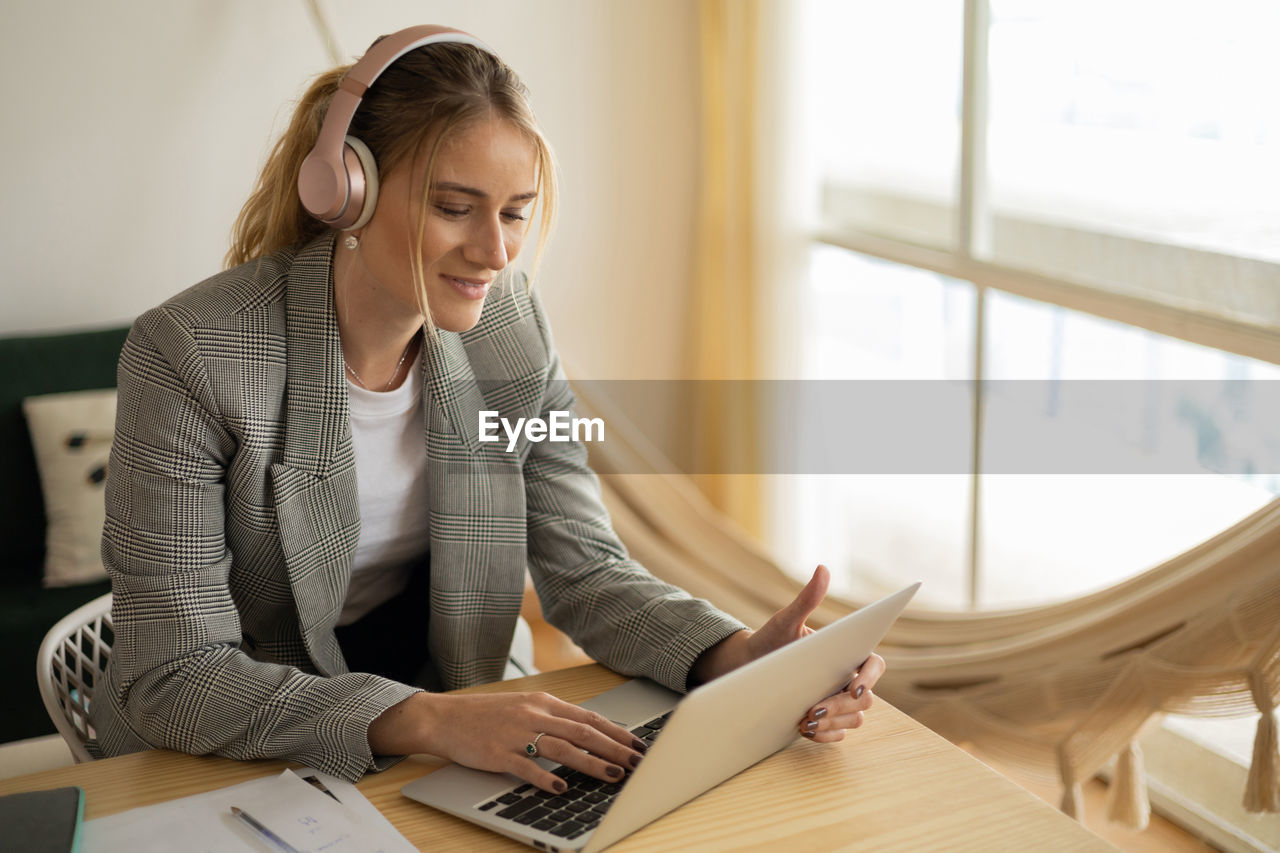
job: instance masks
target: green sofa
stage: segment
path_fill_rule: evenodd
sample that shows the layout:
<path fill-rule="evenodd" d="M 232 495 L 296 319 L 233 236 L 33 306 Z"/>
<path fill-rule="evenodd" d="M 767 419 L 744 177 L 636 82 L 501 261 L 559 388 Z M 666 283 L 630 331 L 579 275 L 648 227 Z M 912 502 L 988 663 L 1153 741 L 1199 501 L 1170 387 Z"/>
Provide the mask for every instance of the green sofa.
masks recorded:
<path fill-rule="evenodd" d="M 0 540 L 4 545 L 6 566 L 0 576 L 0 683 L 10 684 L 9 699 L 0 704 L 0 742 L 56 733 L 39 697 L 35 676 L 36 654 L 44 635 L 54 623 L 80 605 L 110 590 L 107 581 L 62 588 L 43 588 L 42 575 L 45 546 L 45 520 L 40 481 L 22 408 L 24 397 L 60 392 L 115 387 L 117 359 L 128 330 L 123 327 L 109 330 L 0 338 L 0 445 L 8 449 L 0 458 Z"/>

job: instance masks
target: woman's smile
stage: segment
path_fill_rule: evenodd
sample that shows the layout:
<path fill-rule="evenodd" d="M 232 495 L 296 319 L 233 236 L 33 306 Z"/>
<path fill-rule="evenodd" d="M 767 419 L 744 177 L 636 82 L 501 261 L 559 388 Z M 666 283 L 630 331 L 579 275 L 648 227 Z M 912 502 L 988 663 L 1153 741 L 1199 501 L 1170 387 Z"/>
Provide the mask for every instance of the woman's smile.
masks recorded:
<path fill-rule="evenodd" d="M 489 291 L 491 280 L 463 278 L 441 274 L 441 277 L 451 284 L 464 298 L 480 300 L 484 299 Z"/>

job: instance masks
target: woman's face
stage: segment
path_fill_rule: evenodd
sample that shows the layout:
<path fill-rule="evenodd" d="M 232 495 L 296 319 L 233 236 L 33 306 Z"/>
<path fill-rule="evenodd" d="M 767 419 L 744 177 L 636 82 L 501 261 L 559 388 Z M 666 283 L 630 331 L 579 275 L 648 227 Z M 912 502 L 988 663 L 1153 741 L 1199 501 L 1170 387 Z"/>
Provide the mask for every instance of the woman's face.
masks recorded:
<path fill-rule="evenodd" d="M 448 139 L 437 156 L 433 188 L 428 194 L 421 253 L 426 297 L 433 323 L 442 330 L 458 332 L 469 330 L 478 322 L 484 300 L 497 274 L 515 259 L 523 243 L 529 211 L 536 193 L 536 147 L 510 123 L 497 118 L 474 123 Z M 381 178 L 379 197 L 374 215 L 361 233 L 357 260 L 351 267 L 354 298 L 378 300 L 382 308 L 419 314 L 411 259 L 414 249 L 414 231 L 418 226 L 426 164 L 406 162 Z"/>

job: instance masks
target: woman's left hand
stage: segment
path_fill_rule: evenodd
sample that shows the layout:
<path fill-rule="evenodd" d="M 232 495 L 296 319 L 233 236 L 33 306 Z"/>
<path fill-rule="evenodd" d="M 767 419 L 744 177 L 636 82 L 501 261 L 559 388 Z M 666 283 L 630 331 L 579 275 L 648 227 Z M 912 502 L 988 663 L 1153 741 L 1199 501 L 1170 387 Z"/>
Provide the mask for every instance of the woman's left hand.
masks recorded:
<path fill-rule="evenodd" d="M 873 652 L 859 669 L 852 673 L 848 687 L 816 704 L 799 723 L 799 730 L 802 735 L 818 742 L 836 742 L 844 739 L 846 730 L 860 727 L 864 721 L 864 713 L 873 705 L 873 688 L 885 670 L 886 665 L 884 659 Z"/>
<path fill-rule="evenodd" d="M 808 583 L 792 602 L 777 612 L 767 623 L 754 633 L 743 631 L 731 636 L 707 651 L 695 665 L 693 675 L 696 681 L 709 680 L 814 632 L 805 622 L 824 598 L 830 582 L 829 570 L 820 564 Z M 865 713 L 873 704 L 873 689 L 885 670 L 885 660 L 873 652 L 851 676 L 847 688 L 815 704 L 797 725 L 802 735 L 819 742 L 843 741 L 846 729 L 857 728 L 862 725 Z"/>

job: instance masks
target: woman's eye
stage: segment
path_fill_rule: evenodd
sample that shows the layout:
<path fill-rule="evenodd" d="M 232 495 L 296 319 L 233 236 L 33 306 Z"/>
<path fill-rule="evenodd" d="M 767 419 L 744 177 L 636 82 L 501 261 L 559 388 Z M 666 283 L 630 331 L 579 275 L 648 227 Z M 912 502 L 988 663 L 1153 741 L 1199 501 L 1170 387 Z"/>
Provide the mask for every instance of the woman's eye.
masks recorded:
<path fill-rule="evenodd" d="M 464 206 L 460 207 L 442 203 L 438 203 L 434 205 L 440 214 L 446 218 L 453 219 L 460 219 L 471 214 L 472 208 Z M 511 223 L 525 221 L 527 217 L 526 211 L 521 209 L 503 210 L 500 214 L 504 221 Z"/>

